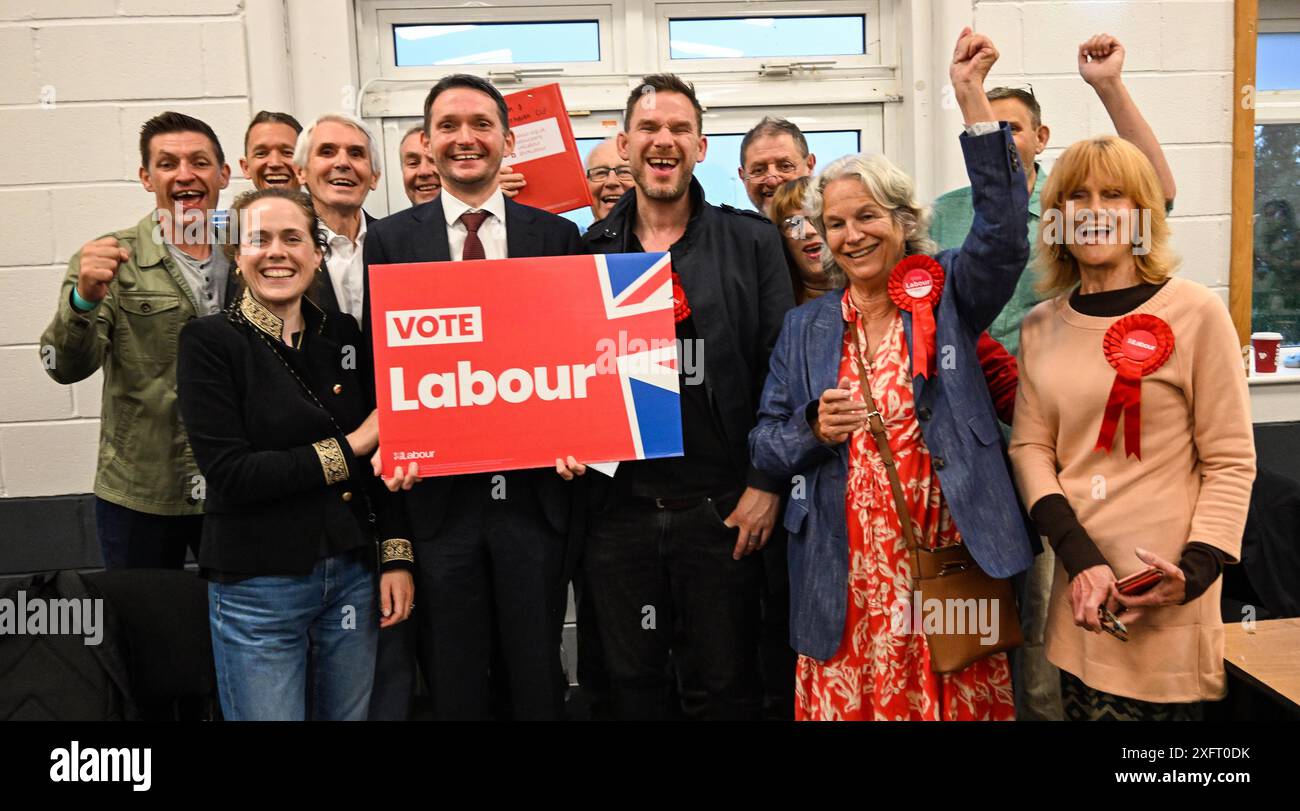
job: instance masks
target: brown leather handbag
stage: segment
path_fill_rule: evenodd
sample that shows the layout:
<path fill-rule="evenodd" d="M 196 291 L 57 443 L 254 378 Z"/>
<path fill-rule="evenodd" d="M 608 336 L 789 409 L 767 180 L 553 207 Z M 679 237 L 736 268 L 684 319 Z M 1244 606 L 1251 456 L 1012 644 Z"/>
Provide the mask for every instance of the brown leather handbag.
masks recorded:
<path fill-rule="evenodd" d="M 860 386 L 869 409 L 868 426 L 888 474 L 893 498 L 912 560 L 912 590 L 911 623 L 920 622 L 929 648 L 931 671 L 942 674 L 960 671 L 981 658 L 1022 646 L 1023 637 L 1018 618 L 1018 608 L 1010 580 L 991 577 L 978 566 L 963 543 L 931 549 L 921 547 L 916 538 L 882 417 L 872 394 L 861 349 L 855 333 L 851 340 L 856 356 Z M 991 611 L 996 634 L 990 641 L 980 632 L 978 619 Z M 941 613 L 938 631 L 929 631 L 932 606 L 938 606 Z"/>

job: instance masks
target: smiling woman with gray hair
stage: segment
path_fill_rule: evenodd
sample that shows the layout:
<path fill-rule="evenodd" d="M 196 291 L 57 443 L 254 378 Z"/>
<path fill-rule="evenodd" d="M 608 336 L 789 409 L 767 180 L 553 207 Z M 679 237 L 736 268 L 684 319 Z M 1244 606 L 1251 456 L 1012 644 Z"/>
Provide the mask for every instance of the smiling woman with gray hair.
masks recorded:
<path fill-rule="evenodd" d="M 977 340 L 1010 296 L 1027 259 L 1027 190 L 1009 127 L 996 122 L 981 85 L 998 54 L 988 38 L 964 30 L 949 69 L 967 127 L 961 141 L 974 191 L 976 224 L 961 250 L 930 257 L 926 210 L 917 201 L 912 179 L 882 156 L 854 155 L 832 162 L 809 189 L 808 215 L 824 242 L 827 273 L 847 287 L 789 312 L 776 346 L 750 445 L 754 465 L 765 473 L 795 480 L 783 523 L 790 534 L 791 640 L 797 651 L 796 718 L 803 719 L 1001 720 L 1014 717 L 1007 650 L 1019 635 L 1008 577 L 1027 568 L 1032 559 L 1030 530 L 1013 488 L 992 401 L 977 356 Z M 932 619 L 929 595 L 956 595 L 950 585 L 960 582 L 978 596 L 980 637 Z"/>

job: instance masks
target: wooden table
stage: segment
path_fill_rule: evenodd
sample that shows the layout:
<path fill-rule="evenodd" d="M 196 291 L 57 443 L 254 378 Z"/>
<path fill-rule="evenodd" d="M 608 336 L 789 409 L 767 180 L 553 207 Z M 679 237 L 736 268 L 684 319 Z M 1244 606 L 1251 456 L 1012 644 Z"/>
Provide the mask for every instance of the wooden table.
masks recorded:
<path fill-rule="evenodd" d="M 1224 658 L 1229 672 L 1295 711 L 1300 710 L 1300 618 L 1261 621 L 1254 623 L 1253 632 L 1247 632 L 1240 623 L 1225 624 L 1225 643 Z"/>

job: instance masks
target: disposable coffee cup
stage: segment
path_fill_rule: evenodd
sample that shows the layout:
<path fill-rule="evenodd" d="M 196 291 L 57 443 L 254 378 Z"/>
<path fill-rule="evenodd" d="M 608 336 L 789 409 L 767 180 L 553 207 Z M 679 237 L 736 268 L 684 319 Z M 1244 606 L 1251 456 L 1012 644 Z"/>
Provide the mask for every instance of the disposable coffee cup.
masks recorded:
<path fill-rule="evenodd" d="M 1256 374 L 1265 374 L 1276 373 L 1279 350 L 1283 337 L 1280 333 L 1272 332 L 1256 332 L 1251 335 L 1252 353 L 1254 370 Z"/>

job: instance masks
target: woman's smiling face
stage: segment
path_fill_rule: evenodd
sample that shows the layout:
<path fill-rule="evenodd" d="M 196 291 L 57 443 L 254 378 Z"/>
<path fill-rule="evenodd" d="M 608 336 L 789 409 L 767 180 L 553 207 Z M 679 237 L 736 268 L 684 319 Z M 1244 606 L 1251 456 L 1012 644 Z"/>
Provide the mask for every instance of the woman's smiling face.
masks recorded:
<path fill-rule="evenodd" d="M 903 227 L 893 215 L 893 211 L 879 204 L 862 181 L 856 178 L 842 178 L 829 182 L 822 191 L 823 203 L 822 220 L 826 235 L 826 247 L 853 284 L 884 282 L 891 270 L 905 255 L 906 234 Z"/>
<path fill-rule="evenodd" d="M 286 304 L 300 298 L 310 285 L 323 257 L 311 236 L 312 223 L 302 209 L 289 200 L 274 198 L 265 198 L 256 201 L 241 211 L 238 265 L 244 280 L 255 297 L 265 305 Z"/>

